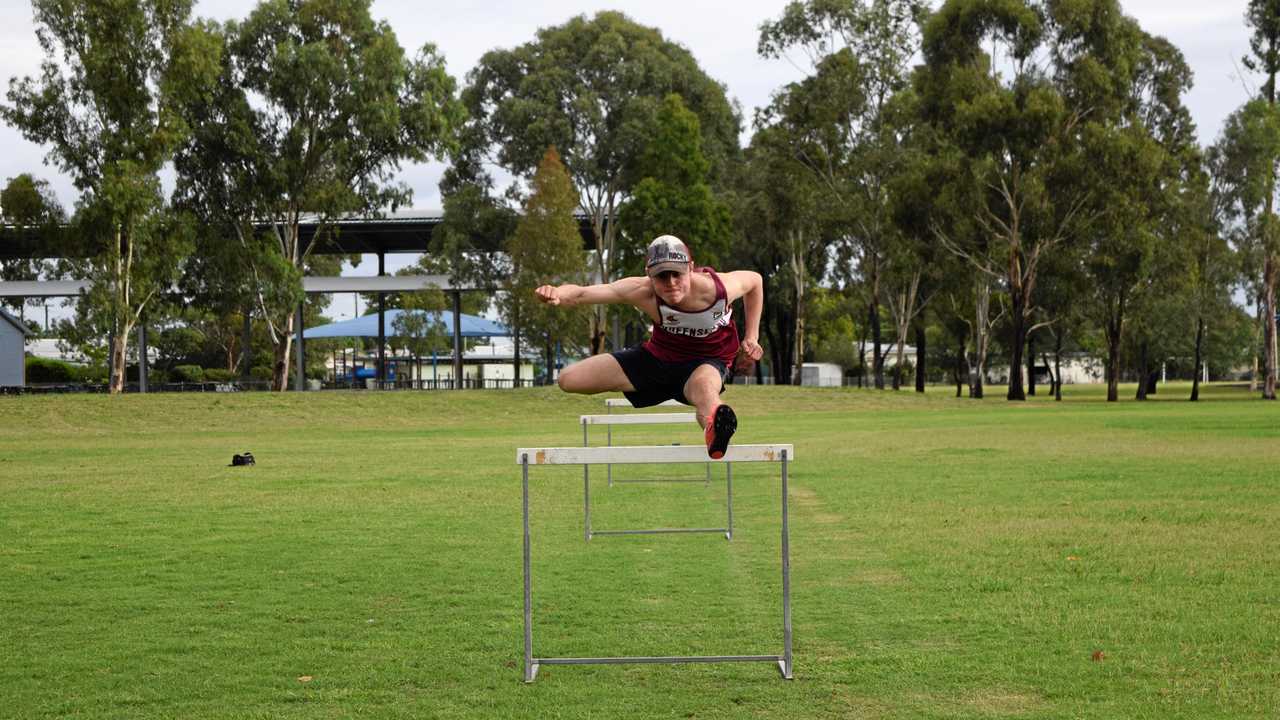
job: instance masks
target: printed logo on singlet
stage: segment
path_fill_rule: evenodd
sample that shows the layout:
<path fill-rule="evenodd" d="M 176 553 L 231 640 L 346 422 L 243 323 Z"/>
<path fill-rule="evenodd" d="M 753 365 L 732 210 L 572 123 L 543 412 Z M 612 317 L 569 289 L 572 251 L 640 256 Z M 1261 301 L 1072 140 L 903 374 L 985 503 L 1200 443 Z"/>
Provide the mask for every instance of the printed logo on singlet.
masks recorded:
<path fill-rule="evenodd" d="M 664 307 L 662 329 L 671 334 L 695 338 L 705 338 L 726 326 L 730 323 L 731 315 L 731 309 L 727 308 L 724 301 L 720 300 L 707 310 L 696 313 L 687 313 Z"/>

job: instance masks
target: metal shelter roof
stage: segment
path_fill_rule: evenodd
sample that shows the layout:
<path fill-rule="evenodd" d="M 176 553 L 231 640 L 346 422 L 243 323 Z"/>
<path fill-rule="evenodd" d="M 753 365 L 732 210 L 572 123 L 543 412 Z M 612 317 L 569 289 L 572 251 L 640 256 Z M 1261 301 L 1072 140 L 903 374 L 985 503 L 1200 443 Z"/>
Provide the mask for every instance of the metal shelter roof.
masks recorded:
<path fill-rule="evenodd" d="M 306 340 L 322 338 L 343 337 L 378 337 L 377 313 L 349 320 L 306 329 L 303 336 Z M 461 314 L 461 336 L 470 338 L 487 337 L 503 337 L 512 335 L 505 326 L 474 315 Z M 395 327 L 395 320 L 406 310 L 392 309 L 385 312 L 384 333 L 387 338 L 400 336 Z M 453 320 L 453 313 L 447 310 L 428 313 L 434 319 L 442 323 L 446 333 L 452 334 Z"/>
<path fill-rule="evenodd" d="M 317 254 L 396 253 L 429 253 L 432 233 L 443 221 L 443 211 L 432 209 L 390 211 L 377 216 L 351 216 L 329 222 L 329 231 L 313 252 Z M 67 243 L 58 237 L 58 230 L 50 233 L 43 229 L 18 228 L 0 224 L 0 259 L 82 257 L 86 251 L 76 243 Z M 585 250 L 594 247 L 591 216 L 579 211 L 576 215 Z M 298 226 L 303 244 L 311 242 L 321 224 L 313 217 L 304 217 Z M 503 238 L 475 236 L 480 245 L 496 249 Z"/>

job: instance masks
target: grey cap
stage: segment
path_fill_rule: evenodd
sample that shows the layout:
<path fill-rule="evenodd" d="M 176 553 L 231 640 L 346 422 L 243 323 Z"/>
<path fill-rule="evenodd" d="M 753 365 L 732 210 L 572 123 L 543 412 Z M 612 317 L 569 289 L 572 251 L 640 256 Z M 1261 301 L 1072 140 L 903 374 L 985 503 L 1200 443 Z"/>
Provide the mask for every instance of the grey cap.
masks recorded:
<path fill-rule="evenodd" d="M 690 268 L 689 264 L 692 260 L 691 253 L 683 241 L 673 235 L 664 235 L 656 238 L 648 245 L 646 253 L 646 272 L 650 277 L 666 271 L 673 271 L 686 274 Z"/>

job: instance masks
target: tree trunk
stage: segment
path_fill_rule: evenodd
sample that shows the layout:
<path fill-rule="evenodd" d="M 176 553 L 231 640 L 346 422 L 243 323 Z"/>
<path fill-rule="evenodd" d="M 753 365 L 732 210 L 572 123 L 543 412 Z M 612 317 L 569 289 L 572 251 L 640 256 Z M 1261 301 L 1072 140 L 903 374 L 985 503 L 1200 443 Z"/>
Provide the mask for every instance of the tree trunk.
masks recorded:
<path fill-rule="evenodd" d="M 590 319 L 590 351 L 592 355 L 603 354 L 605 347 L 605 333 L 604 329 L 606 325 L 605 308 L 603 305 L 597 305 L 592 307 Z"/>
<path fill-rule="evenodd" d="M 555 364 L 551 334 L 547 334 L 545 338 L 545 354 L 547 373 L 546 383 L 549 385 L 555 384 Z"/>
<path fill-rule="evenodd" d="M 123 393 L 126 379 L 126 352 L 129 340 L 128 330 L 116 333 L 111 339 L 111 371 L 109 379 L 109 393 L 113 395 Z"/>
<path fill-rule="evenodd" d="M 251 307 L 246 306 L 243 311 L 242 343 L 239 373 L 241 380 L 246 381 L 251 380 L 252 358 L 252 312 Z"/>
<path fill-rule="evenodd" d="M 1034 336 L 1028 331 L 1026 343 L 1027 373 L 1026 381 L 1027 385 L 1027 397 L 1036 396 Z"/>
<path fill-rule="evenodd" d="M 795 337 L 795 363 L 793 373 L 793 384 L 797 385 L 801 383 L 802 364 L 804 359 L 805 322 L 806 318 L 805 309 L 807 274 L 806 260 L 803 252 L 804 236 L 803 231 L 793 231 L 789 233 L 790 249 L 790 265 L 794 287 Z"/>
<path fill-rule="evenodd" d="M 990 339 L 990 326 L 989 322 L 991 293 L 990 281 L 983 275 L 977 279 L 975 305 L 974 347 L 973 360 L 970 364 L 971 384 L 970 398 L 983 400 L 987 353 Z"/>
<path fill-rule="evenodd" d="M 873 363 L 874 385 L 876 389 L 883 390 L 885 387 L 883 367 L 883 356 L 881 352 L 881 326 L 879 312 L 879 303 L 875 293 L 873 291 L 869 304 L 869 320 L 872 334 L 873 350 Z"/>
<path fill-rule="evenodd" d="M 288 390 L 290 359 L 294 332 L 295 312 L 289 312 L 279 327 L 280 336 L 275 344 L 272 386 L 273 391 L 282 392 Z"/>
<path fill-rule="evenodd" d="M 1054 388 L 1054 395 L 1056 403 L 1062 401 L 1062 387 L 1063 381 L 1061 369 L 1062 344 L 1062 331 L 1055 333 L 1055 342 L 1054 373 L 1055 377 Z"/>
<path fill-rule="evenodd" d="M 1202 349 L 1205 324 L 1203 316 L 1198 316 L 1194 355 L 1194 369 L 1193 386 L 1189 400 L 1195 403 L 1199 398 L 1200 381 L 1202 373 Z"/>
<path fill-rule="evenodd" d="M 916 353 L 915 382 L 915 389 L 917 393 L 925 393 L 926 377 L 925 361 L 926 355 L 926 330 L 924 326 L 923 318 L 917 320 L 915 327 Z"/>
<path fill-rule="evenodd" d="M 858 345 L 858 365 L 859 369 L 858 380 L 858 388 L 868 387 L 867 368 L 865 353 L 867 343 L 869 324 L 862 327 Z"/>
<path fill-rule="evenodd" d="M 1106 371 L 1108 385 L 1107 402 L 1117 402 L 1120 370 L 1120 344 L 1122 339 L 1123 323 L 1126 299 L 1125 293 L 1121 291 L 1116 298 L 1114 305 L 1109 308 L 1105 331 L 1108 348 L 1108 355 Z"/>
<path fill-rule="evenodd" d="M 1119 344 L 1118 339 L 1113 338 L 1112 334 L 1109 330 L 1107 334 L 1108 356 L 1106 370 L 1108 388 L 1107 391 L 1107 402 L 1118 402 L 1119 355 Z"/>
<path fill-rule="evenodd" d="M 966 343 L 964 338 L 960 338 L 953 372 L 956 386 L 956 398 L 962 397 L 962 386 L 968 385 L 968 377 L 962 379 L 961 372 L 961 367 L 967 367 Z"/>
<path fill-rule="evenodd" d="M 904 348 L 905 343 L 901 339 L 896 343 L 895 366 L 892 381 L 892 389 L 896 391 L 901 389 L 903 374 L 904 357 L 905 353 Z"/>
<path fill-rule="evenodd" d="M 1007 400 L 1014 401 L 1026 401 L 1022 375 L 1023 353 L 1026 342 L 1026 318 L 1024 314 L 1026 299 L 1023 294 L 1015 292 L 1011 294 L 1012 308 L 1012 333 Z"/>
<path fill-rule="evenodd" d="M 778 312 L 764 326 L 771 362 L 772 377 L 775 384 L 787 384 L 791 382 L 793 365 L 791 356 L 794 351 L 794 326 L 793 317 L 784 312 Z"/>
<path fill-rule="evenodd" d="M 1150 374 L 1148 353 L 1149 349 L 1148 341 L 1144 340 L 1139 345 L 1139 357 L 1137 369 L 1138 380 L 1137 389 L 1135 396 L 1136 400 L 1143 401 L 1147 399 L 1148 379 Z"/>
<path fill-rule="evenodd" d="M 1263 320 L 1264 336 L 1264 371 L 1262 399 L 1276 400 L 1277 354 L 1276 288 L 1277 282 L 1277 258 L 1269 252 L 1264 267 L 1264 298 L 1265 316 Z"/>

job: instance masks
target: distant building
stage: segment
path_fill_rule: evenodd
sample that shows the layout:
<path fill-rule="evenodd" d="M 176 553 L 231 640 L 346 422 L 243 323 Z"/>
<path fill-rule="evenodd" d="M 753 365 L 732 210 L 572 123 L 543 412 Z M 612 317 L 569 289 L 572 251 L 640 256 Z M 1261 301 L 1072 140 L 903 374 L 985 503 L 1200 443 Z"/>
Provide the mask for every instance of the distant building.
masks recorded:
<path fill-rule="evenodd" d="M 27 337 L 32 334 L 23 322 L 0 307 L 0 387 L 25 387 L 25 342 Z"/>
<path fill-rule="evenodd" d="M 825 387 L 840 387 L 843 383 L 843 370 L 840 365 L 832 363 L 802 363 L 800 370 L 800 378 L 802 386 Z"/>
<path fill-rule="evenodd" d="M 494 337 L 491 345 L 479 345 L 464 351 L 462 365 L 463 379 L 467 386 L 509 387 L 514 380 L 514 345 L 510 338 Z M 387 355 L 388 378 L 397 384 L 428 388 L 451 384 L 453 379 L 452 356 L 449 352 L 419 357 L 416 369 L 413 358 L 401 352 Z M 349 349 L 337 351 L 337 356 L 326 358 L 325 364 L 331 378 L 341 383 L 352 382 L 353 377 L 361 382 L 372 378 L 372 368 L 376 367 L 376 352 Z M 521 385 L 531 384 L 535 377 L 535 360 L 542 360 L 538 351 L 526 344 L 521 347 Z"/>
<path fill-rule="evenodd" d="M 1064 385 L 1099 383 L 1105 380 L 1105 368 L 1102 360 L 1085 352 L 1072 352 L 1062 354 L 1060 369 Z M 1004 384 L 1009 381 L 1008 364 L 1000 364 L 987 367 L 987 384 Z M 1050 356 L 1048 365 L 1042 363 L 1035 366 L 1037 384 L 1048 385 L 1053 371 L 1053 358 Z M 1021 370 L 1024 382 L 1026 385 L 1026 370 L 1024 366 Z"/>
<path fill-rule="evenodd" d="M 64 350 L 60 345 L 62 341 L 55 338 L 28 338 L 26 342 L 26 354 L 33 357 L 66 362 L 78 365 L 86 365 L 90 362 L 85 355 L 75 350 Z M 154 353 L 149 353 L 149 357 L 154 358 Z"/>

